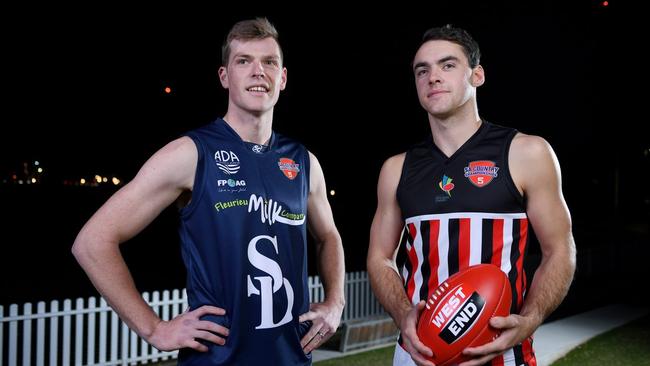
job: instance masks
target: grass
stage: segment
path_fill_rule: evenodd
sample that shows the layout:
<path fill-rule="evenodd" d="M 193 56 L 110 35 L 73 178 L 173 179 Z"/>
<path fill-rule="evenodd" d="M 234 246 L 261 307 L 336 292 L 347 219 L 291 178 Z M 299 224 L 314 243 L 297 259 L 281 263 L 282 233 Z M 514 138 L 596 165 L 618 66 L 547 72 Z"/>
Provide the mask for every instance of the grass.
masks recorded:
<path fill-rule="evenodd" d="M 573 350 L 561 359 L 553 363 L 552 366 L 600 366 L 604 365 L 611 366 L 650 366 L 650 314 L 633 322 L 600 335 Z M 339 358 L 316 362 L 316 366 L 388 366 L 392 365 L 394 345 L 387 347 Z"/>
<path fill-rule="evenodd" d="M 631 366 L 646 366 L 650 365 L 650 316 L 646 316 L 633 322 L 595 337 L 586 343 L 576 348 L 561 359 L 553 363 L 552 366 L 572 366 L 576 365 L 587 366 L 605 365 L 612 366 L 620 365 Z"/>
<path fill-rule="evenodd" d="M 313 365 L 322 366 L 364 366 L 368 365 L 377 366 L 392 366 L 393 356 L 395 346 L 394 344 L 389 346 L 365 352 L 355 354 L 348 356 L 327 360 L 316 362 Z"/>

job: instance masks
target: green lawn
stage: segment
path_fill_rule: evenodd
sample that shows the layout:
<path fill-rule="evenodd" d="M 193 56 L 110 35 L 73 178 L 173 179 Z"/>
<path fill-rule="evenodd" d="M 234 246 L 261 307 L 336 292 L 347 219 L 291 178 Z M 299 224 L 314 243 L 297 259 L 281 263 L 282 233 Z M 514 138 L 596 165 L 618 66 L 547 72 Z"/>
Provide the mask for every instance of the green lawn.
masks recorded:
<path fill-rule="evenodd" d="M 598 336 L 573 350 L 563 358 L 555 362 L 551 366 L 618 366 L 650 366 L 650 314 L 631 323 Z M 348 356 L 314 363 L 318 366 L 388 366 L 392 365 L 394 345 L 387 347 Z"/>
<path fill-rule="evenodd" d="M 646 316 L 636 321 L 598 336 L 573 350 L 563 358 L 552 364 L 552 366 L 575 366 L 579 365 L 590 366 L 603 365 L 614 366 L 618 365 L 625 366 L 646 366 L 650 365 L 650 316 Z"/>
<path fill-rule="evenodd" d="M 364 366 L 368 365 L 377 366 L 392 366 L 393 354 L 396 345 L 390 345 L 390 346 L 356 354 L 352 355 L 313 363 L 318 366 Z"/>

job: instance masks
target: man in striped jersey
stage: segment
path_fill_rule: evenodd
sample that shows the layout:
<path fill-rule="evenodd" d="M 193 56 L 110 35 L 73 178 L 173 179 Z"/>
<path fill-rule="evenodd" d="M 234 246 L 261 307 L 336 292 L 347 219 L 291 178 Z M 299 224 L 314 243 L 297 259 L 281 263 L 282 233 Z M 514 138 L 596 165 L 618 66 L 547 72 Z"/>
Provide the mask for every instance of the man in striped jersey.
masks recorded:
<path fill-rule="evenodd" d="M 394 356 L 394 365 L 434 365 L 424 357 L 436 351 L 428 348 L 419 340 L 416 331 L 417 319 L 432 291 L 449 276 L 471 265 L 492 262 L 508 275 L 513 293 L 510 317 L 494 317 L 489 324 L 502 331 L 501 336 L 487 345 L 463 350 L 471 359 L 462 365 L 536 365 L 532 343 L 532 333 L 565 297 L 575 271 L 575 247 L 572 235 L 570 215 L 561 190 L 560 168 L 553 150 L 544 139 L 487 122 L 479 117 L 475 90 L 485 82 L 478 45 L 465 30 L 448 26 L 427 30 L 413 61 L 413 68 L 419 101 L 427 112 L 432 135 L 404 153 L 389 158 L 382 167 L 378 184 L 378 206 L 372 224 L 367 264 L 375 294 L 402 331 Z M 542 260 L 528 289 L 523 266 L 529 235 L 529 226 L 534 227 L 542 252 Z M 398 251 L 407 259 L 399 270 L 395 258 Z"/>

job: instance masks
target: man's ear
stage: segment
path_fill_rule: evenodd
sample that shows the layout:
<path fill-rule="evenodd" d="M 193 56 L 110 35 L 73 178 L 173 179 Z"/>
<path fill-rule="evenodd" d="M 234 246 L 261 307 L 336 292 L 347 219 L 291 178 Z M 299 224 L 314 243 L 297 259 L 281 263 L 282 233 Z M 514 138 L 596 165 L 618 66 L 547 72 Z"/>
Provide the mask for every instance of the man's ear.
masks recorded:
<path fill-rule="evenodd" d="M 281 77 L 280 90 L 284 90 L 286 88 L 287 78 L 287 71 L 286 67 L 284 68 L 283 68 Z"/>
<path fill-rule="evenodd" d="M 472 75 L 471 80 L 472 78 L 472 84 L 474 87 L 478 87 L 484 84 L 485 80 L 485 75 L 483 67 L 481 65 L 477 65 L 472 71 Z"/>
<path fill-rule="evenodd" d="M 221 66 L 218 70 L 218 74 L 221 84 L 224 89 L 228 89 L 229 88 L 228 77 L 227 68 L 223 66 Z"/>

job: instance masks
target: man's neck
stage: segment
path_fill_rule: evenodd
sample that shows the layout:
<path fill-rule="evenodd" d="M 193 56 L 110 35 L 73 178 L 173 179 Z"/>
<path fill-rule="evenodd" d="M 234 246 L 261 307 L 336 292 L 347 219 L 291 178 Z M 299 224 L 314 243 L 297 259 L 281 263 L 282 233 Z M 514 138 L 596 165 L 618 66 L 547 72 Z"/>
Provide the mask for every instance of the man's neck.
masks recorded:
<path fill-rule="evenodd" d="M 241 138 L 245 141 L 263 145 L 268 144 L 272 133 L 272 122 L 273 110 L 261 116 L 256 116 L 249 113 L 240 113 L 229 111 L 226 114 L 223 118 L 230 127 L 234 129 Z"/>
<path fill-rule="evenodd" d="M 462 114 L 451 116 L 447 118 L 439 118 L 429 115 L 429 120 L 434 144 L 448 157 L 452 156 L 478 129 L 482 123 L 477 113 L 472 113 L 467 115 Z"/>

